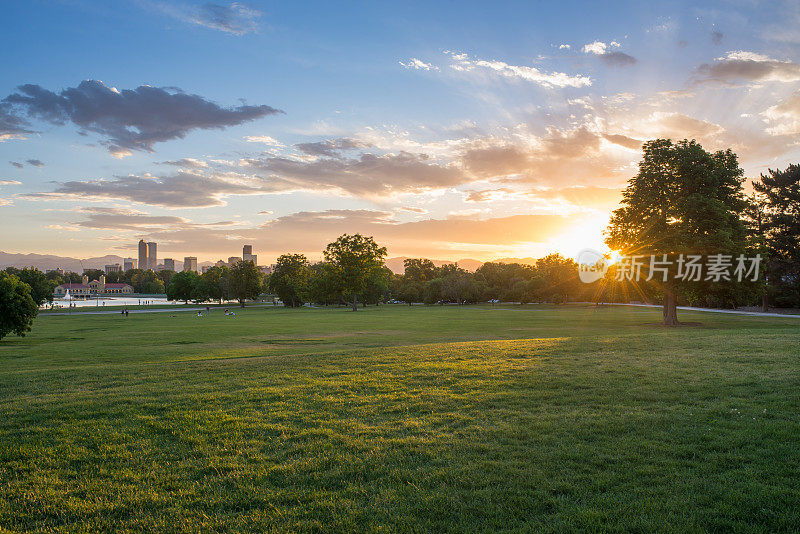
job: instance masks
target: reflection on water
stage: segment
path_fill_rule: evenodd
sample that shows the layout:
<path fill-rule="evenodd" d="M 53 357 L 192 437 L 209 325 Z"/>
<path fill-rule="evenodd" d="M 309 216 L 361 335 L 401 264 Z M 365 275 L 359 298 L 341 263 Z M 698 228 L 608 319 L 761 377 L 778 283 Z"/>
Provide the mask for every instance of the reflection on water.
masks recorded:
<path fill-rule="evenodd" d="M 165 297 L 153 296 L 134 297 L 124 296 L 115 296 L 113 297 L 101 297 L 98 299 L 76 300 L 67 301 L 60 299 L 54 299 L 53 303 L 53 307 L 66 309 L 71 305 L 74 307 L 93 307 L 124 306 L 153 305 L 169 305 L 184 304 L 184 301 L 168 301 Z M 44 308 L 51 309 L 48 303 Z"/>

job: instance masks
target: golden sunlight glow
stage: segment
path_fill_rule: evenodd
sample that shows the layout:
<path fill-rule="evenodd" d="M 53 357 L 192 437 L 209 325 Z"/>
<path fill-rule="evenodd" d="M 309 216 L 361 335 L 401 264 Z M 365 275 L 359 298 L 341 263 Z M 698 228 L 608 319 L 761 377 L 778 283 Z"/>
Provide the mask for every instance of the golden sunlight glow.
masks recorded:
<path fill-rule="evenodd" d="M 575 259 L 580 251 L 586 249 L 592 249 L 604 254 L 610 252 L 609 248 L 604 242 L 604 232 L 608 225 L 609 215 L 588 215 L 574 214 L 575 224 L 568 230 L 551 239 L 552 249 L 563 256 Z"/>

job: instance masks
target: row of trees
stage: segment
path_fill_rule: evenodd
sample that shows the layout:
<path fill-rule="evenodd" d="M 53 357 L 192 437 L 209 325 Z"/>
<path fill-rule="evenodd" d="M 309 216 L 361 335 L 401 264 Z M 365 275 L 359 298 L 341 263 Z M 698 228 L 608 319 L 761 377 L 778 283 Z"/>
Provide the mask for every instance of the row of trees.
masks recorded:
<path fill-rule="evenodd" d="M 256 299 L 264 290 L 266 283 L 265 276 L 261 273 L 253 262 L 248 260 L 238 262 L 231 267 L 225 266 L 213 266 L 201 274 L 191 271 L 185 271 L 174 273 L 166 290 L 168 300 L 178 300 L 198 302 L 232 300 L 238 300 L 243 308 L 247 299 Z"/>
<path fill-rule="evenodd" d="M 297 307 L 309 302 L 321 305 L 342 304 L 346 303 L 356 310 L 357 304 L 380 303 L 392 299 L 408 303 L 442 304 L 447 303 L 465 304 L 493 300 L 527 303 L 543 301 L 559 303 L 588 297 L 593 289 L 580 283 L 577 277 L 577 265 L 573 260 L 554 254 L 541 259 L 534 265 L 486 263 L 473 274 L 453 264 L 446 264 L 438 267 L 429 259 L 405 259 L 403 275 L 396 275 L 383 265 L 385 249 L 376 245 L 372 238 L 357 235 L 344 235 L 326 248 L 324 261 L 312 265 L 303 254 L 286 254 L 279 257 L 274 271 L 268 280 L 267 289 L 277 295 L 287 307 Z"/>
<path fill-rule="evenodd" d="M 404 261 L 404 275 L 394 275 L 391 288 L 395 298 L 407 303 L 420 302 L 427 304 L 442 303 L 454 303 L 463 304 L 490 301 L 519 302 L 549 302 L 558 303 L 585 298 L 591 291 L 577 279 L 577 264 L 571 259 L 565 258 L 556 253 L 537 260 L 535 265 L 494 263 L 485 263 L 472 274 L 452 263 L 437 267 L 429 259 L 408 259 Z"/>
<path fill-rule="evenodd" d="M 132 269 L 124 272 L 113 272 L 105 275 L 107 283 L 127 283 L 134 287 L 135 292 L 141 294 L 163 294 L 175 272 L 168 270 L 155 272 L 150 270 Z M 67 283 L 81 283 L 84 274 L 91 280 L 96 280 L 105 274 L 103 270 L 97 269 L 86 269 L 83 274 L 71 272 L 62 273 L 55 271 L 44 273 L 34 268 L 19 269 L 9 266 L 6 271 L 19 277 L 35 289 L 39 285 L 47 285 L 50 289 L 45 293 L 52 295 L 53 290 L 56 286 Z"/>
<path fill-rule="evenodd" d="M 296 307 L 308 302 L 326 305 L 346 302 L 352 306 L 353 311 L 357 311 L 359 301 L 380 303 L 388 298 L 392 272 L 383 264 L 388 250 L 376 244 L 372 237 L 366 237 L 359 234 L 351 235 L 346 234 L 341 236 L 334 242 L 329 244 L 323 252 L 324 261 L 312 266 L 303 254 L 285 254 L 279 257 L 274 270 L 268 279 L 267 288 L 279 297 L 285 306 Z"/>

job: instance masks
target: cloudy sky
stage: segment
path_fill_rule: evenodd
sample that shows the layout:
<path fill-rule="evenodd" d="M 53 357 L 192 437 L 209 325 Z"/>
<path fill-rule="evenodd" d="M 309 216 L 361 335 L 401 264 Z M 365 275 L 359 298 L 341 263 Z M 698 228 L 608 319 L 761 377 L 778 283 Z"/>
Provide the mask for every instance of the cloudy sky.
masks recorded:
<path fill-rule="evenodd" d="M 568 255 L 602 243 L 602 231 L 627 179 L 634 175 L 642 141 L 653 137 L 695 138 L 709 149 L 734 148 L 748 177 L 800 160 L 800 3 L 735 0 L 719 2 L 263 2 L 207 3 L 136 0 L 129 2 L 4 2 L 0 19 L 0 47 L 5 50 L 0 90 L 0 250 L 86 257 L 111 253 L 134 257 L 137 239 L 157 240 L 160 257 L 198 256 L 202 262 L 240 253 L 243 242 L 252 243 L 264 264 L 284 252 L 303 252 L 316 259 L 325 245 L 343 232 L 373 234 L 393 255 L 424 256 L 441 259 L 539 256 L 555 250 Z"/>

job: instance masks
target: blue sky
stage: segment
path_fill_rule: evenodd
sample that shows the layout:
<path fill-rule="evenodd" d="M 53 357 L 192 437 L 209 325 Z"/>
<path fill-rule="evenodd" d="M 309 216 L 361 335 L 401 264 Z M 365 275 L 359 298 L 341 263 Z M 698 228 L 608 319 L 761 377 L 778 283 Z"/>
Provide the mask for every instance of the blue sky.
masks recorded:
<path fill-rule="evenodd" d="M 110 253 L 134 256 L 137 239 L 158 240 L 161 257 L 227 258 L 251 242 L 265 263 L 283 252 L 303 252 L 317 258 L 325 244 L 344 232 L 366 232 L 388 246 L 390 254 L 456 259 L 537 256 L 556 250 L 570 255 L 602 241 L 602 229 L 637 161 L 641 142 L 652 137 L 696 138 L 708 149 L 734 148 L 750 179 L 769 167 L 783 167 L 800 159 L 800 8 L 793 2 L 591 2 L 219 3 L 142 1 L 127 2 L 4 2 L 0 19 L 0 42 L 7 58 L 0 73 L 0 251 L 89 256 Z"/>

